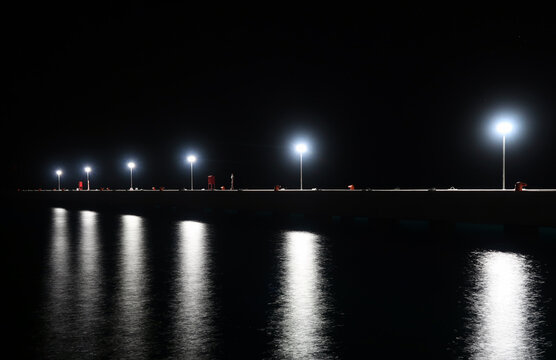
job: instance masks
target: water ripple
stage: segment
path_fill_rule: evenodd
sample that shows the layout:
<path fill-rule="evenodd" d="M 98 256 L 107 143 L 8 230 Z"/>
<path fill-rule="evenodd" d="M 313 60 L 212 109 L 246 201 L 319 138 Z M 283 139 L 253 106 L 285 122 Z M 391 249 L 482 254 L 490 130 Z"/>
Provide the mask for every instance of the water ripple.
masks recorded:
<path fill-rule="evenodd" d="M 536 359 L 542 357 L 542 348 L 543 338 L 539 335 L 538 327 L 542 322 L 542 312 L 540 306 L 538 286 L 540 281 L 535 263 L 524 255 L 494 251 L 475 252 L 472 256 L 472 286 L 466 297 L 469 306 L 470 314 L 468 321 L 468 328 L 471 334 L 466 341 L 466 351 L 470 358 L 477 359 Z"/>

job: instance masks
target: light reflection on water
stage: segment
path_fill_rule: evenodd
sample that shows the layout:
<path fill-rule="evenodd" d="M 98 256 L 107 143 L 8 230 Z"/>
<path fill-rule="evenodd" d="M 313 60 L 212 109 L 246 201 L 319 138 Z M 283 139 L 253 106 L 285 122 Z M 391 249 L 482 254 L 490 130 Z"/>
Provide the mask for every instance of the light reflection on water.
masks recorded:
<path fill-rule="evenodd" d="M 466 340 L 468 354 L 475 359 L 534 359 L 540 357 L 542 352 L 540 345 L 543 341 L 538 333 L 537 328 L 542 321 L 538 290 L 538 276 L 533 262 L 523 255 L 494 251 L 474 252 L 473 266 L 474 270 L 473 286 L 467 297 L 471 310 L 469 326 L 472 334 L 470 338 Z"/>
<path fill-rule="evenodd" d="M 98 346 L 99 326 L 102 320 L 103 314 L 103 309 L 101 305 L 102 295 L 102 282 L 100 265 L 99 232 L 97 219 L 98 215 L 96 212 L 88 211 L 79 211 L 79 226 L 78 249 L 77 276 L 76 286 L 78 293 L 77 312 L 78 334 L 81 338 L 81 344 L 87 344 L 92 347 Z"/>
<path fill-rule="evenodd" d="M 290 358 L 294 359 L 309 358 L 323 358 L 328 357 L 328 340 L 324 333 L 327 323 L 325 316 L 327 305 L 324 280 L 322 276 L 322 268 L 323 256 L 319 236 L 309 232 L 289 231 L 283 233 L 284 241 L 280 257 L 281 266 L 280 277 L 280 295 L 278 301 L 277 322 L 278 332 L 276 340 L 276 347 L 278 358 Z"/>
<path fill-rule="evenodd" d="M 368 284 L 360 282 L 341 293 L 351 304 L 360 300 L 364 304 L 346 326 L 334 317 L 343 306 L 330 292 L 343 276 L 360 275 L 365 269 L 364 262 L 355 266 L 356 274 L 332 261 L 325 237 L 311 232 L 272 230 L 262 240 L 271 243 L 273 256 L 258 262 L 249 262 L 260 253 L 239 251 L 231 256 L 218 256 L 226 239 L 218 225 L 179 220 L 171 236 L 159 238 L 151 235 L 169 233 L 149 230 L 169 223 L 149 219 L 148 228 L 145 218 L 127 215 L 116 217 L 116 222 L 104 222 L 105 216 L 91 211 L 70 212 L 56 207 L 51 211 L 49 228 L 44 227 L 47 244 L 44 248 L 45 269 L 39 274 L 44 296 L 40 300 L 38 333 L 43 346 L 37 346 L 38 358 L 164 358 L 168 355 L 177 358 L 211 358 L 252 347 L 253 353 L 272 358 L 329 358 L 346 351 L 340 346 L 367 346 L 341 342 L 331 329 L 341 326 L 346 337 L 382 336 L 370 327 L 368 321 L 375 299 L 391 296 L 386 293 L 364 291 Z M 529 359 L 550 357 L 550 325 L 554 318 L 545 319 L 547 312 L 543 305 L 552 300 L 542 297 L 543 280 L 553 281 L 540 272 L 540 265 L 529 256 L 497 251 L 476 251 L 471 254 L 471 286 L 466 287 L 464 312 L 450 315 L 461 331 L 468 335 L 458 339 L 457 356 L 476 359 Z M 252 278 L 268 281 L 263 288 L 239 278 L 250 292 L 249 303 L 238 301 L 238 295 L 219 281 L 228 281 L 221 274 L 233 263 L 236 272 L 265 268 L 272 275 Z M 396 302 L 394 306 L 428 305 L 430 301 L 408 297 L 408 303 Z M 258 233 L 242 235 L 233 241 L 261 241 Z M 437 328 L 424 326 L 422 331 L 429 337 L 440 337 Z M 413 336 L 393 327 L 386 330 L 392 332 L 392 337 Z M 452 291 L 462 284 L 441 285 L 447 291 Z M 264 315 L 254 320 L 249 315 L 259 312 Z M 447 271 L 462 272 L 459 264 Z M 360 251 L 348 243 L 346 251 Z M 386 270 L 383 275 L 387 281 L 392 275 Z M 462 318 L 468 320 L 464 328 L 459 324 Z M 451 310 L 452 302 L 439 311 Z M 415 269 L 401 266 L 404 273 Z M 241 307 L 256 306 L 252 312 Z M 276 235 L 281 239 L 278 243 L 272 242 Z M 345 271 L 342 277 L 333 271 Z M 376 251 L 388 251 L 377 246 Z M 437 255 L 432 251 L 430 261 Z"/>
<path fill-rule="evenodd" d="M 49 270 L 47 286 L 47 298 L 46 307 L 44 311 L 47 328 L 47 343 L 51 343 L 58 349 L 62 349 L 67 342 L 72 333 L 72 323 L 67 320 L 72 318 L 71 306 L 71 290 L 70 249 L 69 215 L 67 210 L 59 208 L 52 208 L 52 225 L 50 235 L 49 264 Z"/>
<path fill-rule="evenodd" d="M 183 221 L 178 224 L 177 231 L 178 238 L 177 259 L 177 272 L 175 280 L 177 287 L 173 304 L 175 313 L 174 350 L 179 357 L 196 359 L 202 357 L 208 357 L 211 353 L 211 346 L 214 336 L 213 322 L 214 310 L 212 295 L 212 285 L 210 274 L 209 243 L 207 225 L 203 223 L 192 221 Z"/>
<path fill-rule="evenodd" d="M 118 272 L 117 299 L 117 310 L 118 320 L 116 334 L 116 341 L 118 356 L 128 358 L 143 358 L 147 356 L 146 331 L 148 316 L 148 308 L 146 292 L 147 280 L 146 270 L 147 260 L 145 253 L 145 232 L 144 219 L 138 216 L 124 215 L 121 218 L 120 248 Z"/>

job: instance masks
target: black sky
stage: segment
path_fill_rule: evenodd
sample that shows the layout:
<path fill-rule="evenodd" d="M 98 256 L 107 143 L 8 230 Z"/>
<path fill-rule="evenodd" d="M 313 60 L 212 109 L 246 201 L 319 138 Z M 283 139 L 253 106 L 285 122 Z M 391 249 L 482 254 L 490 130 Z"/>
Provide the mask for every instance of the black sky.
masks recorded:
<path fill-rule="evenodd" d="M 422 187 L 499 187 L 501 179 L 501 139 L 491 133 L 495 113 L 512 112 L 518 116 L 519 130 L 507 138 L 507 184 L 523 179 L 532 187 L 556 187 L 555 117 L 556 113 L 556 25 L 550 13 L 481 15 L 474 13 L 415 11 L 389 11 L 362 9 L 320 12 L 296 9 L 201 9 L 175 5 L 148 7 L 134 5 L 100 8 L 45 7 L 19 8 L 6 13 L 4 51 L 7 94 L 4 110 L 4 142 L 13 187 L 55 187 L 54 169 L 63 167 L 65 186 L 74 187 L 83 177 L 83 165 L 92 165 L 95 186 L 125 187 L 128 179 L 127 160 L 132 159 L 137 162 L 136 181 L 139 186 L 184 187 L 189 179 L 184 157 L 191 150 L 200 158 L 195 168 L 196 182 L 206 184 L 206 175 L 215 174 L 219 185 L 228 185 L 229 173 L 234 172 L 239 187 L 298 186 L 298 159 L 291 146 L 297 137 L 307 138 L 312 151 L 304 157 L 304 180 L 307 187 Z"/>

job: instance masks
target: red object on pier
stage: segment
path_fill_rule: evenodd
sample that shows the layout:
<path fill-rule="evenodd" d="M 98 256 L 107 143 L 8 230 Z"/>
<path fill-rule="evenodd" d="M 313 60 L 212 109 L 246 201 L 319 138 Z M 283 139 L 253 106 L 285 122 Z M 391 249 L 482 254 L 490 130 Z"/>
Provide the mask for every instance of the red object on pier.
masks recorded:
<path fill-rule="evenodd" d="M 209 175 L 208 178 L 208 189 L 210 190 L 214 190 L 215 184 L 215 177 L 213 175 Z"/>
<path fill-rule="evenodd" d="M 523 182 L 519 181 L 517 183 L 516 181 L 515 187 L 515 191 L 519 192 L 523 191 L 523 188 L 527 186 L 527 184 Z"/>
<path fill-rule="evenodd" d="M 349 185 L 348 188 L 350 190 L 354 190 L 355 188 L 355 186 L 353 185 Z"/>
<path fill-rule="evenodd" d="M 80 191 L 83 190 L 83 181 L 79 181 L 78 186 L 78 187 Z"/>

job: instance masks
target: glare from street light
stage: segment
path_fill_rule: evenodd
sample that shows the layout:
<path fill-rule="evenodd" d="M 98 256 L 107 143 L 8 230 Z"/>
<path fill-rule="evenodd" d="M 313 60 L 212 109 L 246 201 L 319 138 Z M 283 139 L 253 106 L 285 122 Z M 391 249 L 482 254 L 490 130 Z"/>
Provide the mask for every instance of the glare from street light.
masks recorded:
<path fill-rule="evenodd" d="M 501 122 L 496 125 L 496 129 L 500 134 L 505 135 L 511 132 L 513 128 L 513 126 L 510 122 L 504 121 L 502 122 Z"/>
<path fill-rule="evenodd" d="M 87 166 L 84 169 L 85 173 L 86 171 L 87 177 L 87 191 L 91 190 L 90 189 L 90 185 L 89 174 L 91 171 L 91 167 Z"/>
<path fill-rule="evenodd" d="M 131 169 L 135 168 L 135 164 L 134 162 L 130 162 L 126 165 Z"/>
<path fill-rule="evenodd" d="M 62 170 L 58 169 L 57 171 L 56 169 L 56 173 L 58 178 L 58 191 L 62 190 L 61 189 L 61 185 L 60 184 L 61 180 L 60 179 L 62 174 Z"/>
<path fill-rule="evenodd" d="M 307 148 L 306 144 L 297 144 L 295 148 L 297 152 L 302 153 L 306 152 L 307 150 Z"/>
<path fill-rule="evenodd" d="M 193 163 L 197 162 L 196 161 L 196 157 L 193 155 L 189 155 L 188 157 L 187 155 L 187 160 L 190 164 L 190 175 L 191 177 L 190 182 L 191 190 L 193 190 Z"/>
<path fill-rule="evenodd" d="M 511 132 L 513 128 L 513 124 L 508 121 L 501 121 L 496 124 L 496 129 L 498 133 L 502 135 L 502 190 L 506 190 L 506 135 Z"/>
<path fill-rule="evenodd" d="M 303 153 L 307 151 L 307 147 L 305 143 L 300 143 L 295 146 L 295 150 L 299 153 L 300 163 L 300 190 L 304 189 L 303 188 Z"/>

